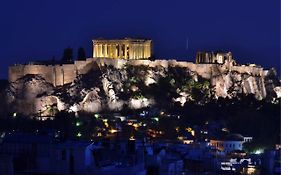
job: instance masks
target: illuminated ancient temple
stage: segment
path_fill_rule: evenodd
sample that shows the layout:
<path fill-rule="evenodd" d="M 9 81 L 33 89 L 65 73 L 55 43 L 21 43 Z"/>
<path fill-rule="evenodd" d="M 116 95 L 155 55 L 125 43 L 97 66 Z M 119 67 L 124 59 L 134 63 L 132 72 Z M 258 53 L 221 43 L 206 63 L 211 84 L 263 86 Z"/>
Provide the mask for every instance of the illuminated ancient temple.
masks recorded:
<path fill-rule="evenodd" d="M 229 61 L 233 60 L 232 57 L 232 53 L 230 52 L 197 52 L 196 55 L 196 63 L 205 63 L 209 64 L 214 63 L 223 64 L 227 61 Z"/>
<path fill-rule="evenodd" d="M 124 38 L 126 39 L 110 40 L 101 39 L 93 40 L 93 57 L 96 58 L 103 58 L 124 59 L 130 59 L 134 60 L 139 59 L 148 59 L 151 57 L 152 51 L 152 40 L 136 39 Z"/>

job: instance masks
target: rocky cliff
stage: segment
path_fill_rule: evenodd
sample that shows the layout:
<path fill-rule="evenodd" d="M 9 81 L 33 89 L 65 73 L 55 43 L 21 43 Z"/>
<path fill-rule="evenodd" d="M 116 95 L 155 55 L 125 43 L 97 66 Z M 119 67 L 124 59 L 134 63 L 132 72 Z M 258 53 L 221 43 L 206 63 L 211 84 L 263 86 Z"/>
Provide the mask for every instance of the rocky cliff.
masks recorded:
<path fill-rule="evenodd" d="M 158 64 L 133 64 L 125 63 L 120 66 L 116 66 L 109 64 L 99 64 L 99 68 L 92 69 L 85 74 L 78 75 L 74 81 L 63 86 L 55 87 L 39 75 L 26 75 L 12 83 L 8 84 L 0 93 L 5 102 L 5 106 L 9 113 L 17 112 L 27 115 L 39 115 L 43 116 L 54 115 L 59 111 L 77 112 L 80 111 L 92 112 L 111 111 L 119 111 L 123 109 L 137 109 L 154 106 L 169 107 L 176 105 L 183 106 L 188 102 L 192 101 L 200 105 L 202 105 L 220 97 L 225 98 L 239 98 L 239 96 L 253 94 L 259 100 L 264 99 L 275 103 L 280 100 L 281 94 L 280 82 L 274 70 L 263 71 L 262 69 L 258 72 L 250 71 L 250 68 L 241 71 L 240 66 L 229 66 L 229 63 L 222 65 L 203 65 L 189 64 L 184 66 L 173 62 L 163 61 Z"/>

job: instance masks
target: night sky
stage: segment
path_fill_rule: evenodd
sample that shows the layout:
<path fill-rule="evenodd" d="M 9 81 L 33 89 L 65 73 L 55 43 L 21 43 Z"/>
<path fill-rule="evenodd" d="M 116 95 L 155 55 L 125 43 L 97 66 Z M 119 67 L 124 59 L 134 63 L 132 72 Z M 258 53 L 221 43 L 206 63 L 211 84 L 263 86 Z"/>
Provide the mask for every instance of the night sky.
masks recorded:
<path fill-rule="evenodd" d="M 92 39 L 101 37 L 111 39 L 127 37 L 135 38 L 149 38 L 153 40 L 154 48 L 154 55 L 158 58 L 174 58 L 182 60 L 194 61 L 196 50 L 216 50 L 231 51 L 238 63 L 255 63 L 266 68 L 275 67 L 280 73 L 280 0 L 274 0 L 173 0 L 169 1 L 151 0 L 5 0 L 0 3 L 0 57 L 1 61 L 0 72 L 0 78 L 7 78 L 8 66 L 13 64 L 37 60 L 45 60 L 53 58 L 60 59 L 64 48 L 71 47 L 76 51 L 80 45 L 86 49 L 87 56 L 91 57 Z"/>

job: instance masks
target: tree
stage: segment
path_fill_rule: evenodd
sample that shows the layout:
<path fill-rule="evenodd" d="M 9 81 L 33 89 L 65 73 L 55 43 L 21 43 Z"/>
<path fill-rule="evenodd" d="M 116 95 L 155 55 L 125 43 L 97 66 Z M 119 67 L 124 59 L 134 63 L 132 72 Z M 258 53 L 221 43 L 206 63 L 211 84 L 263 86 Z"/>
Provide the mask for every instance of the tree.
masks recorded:
<path fill-rule="evenodd" d="M 62 60 L 62 61 L 67 62 L 73 60 L 73 49 L 69 47 L 65 49 L 64 50 Z"/>
<path fill-rule="evenodd" d="M 78 49 L 77 60 L 85 60 L 86 58 L 86 56 L 84 48 L 81 47 Z"/>

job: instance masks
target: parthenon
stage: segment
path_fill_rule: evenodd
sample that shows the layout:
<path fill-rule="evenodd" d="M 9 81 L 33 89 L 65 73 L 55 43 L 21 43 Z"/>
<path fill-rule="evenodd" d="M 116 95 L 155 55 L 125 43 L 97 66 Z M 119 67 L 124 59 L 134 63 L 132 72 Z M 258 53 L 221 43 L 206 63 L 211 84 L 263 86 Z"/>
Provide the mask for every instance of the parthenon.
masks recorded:
<path fill-rule="evenodd" d="M 152 40 L 136 39 L 124 38 L 126 39 L 112 40 L 107 40 L 101 39 L 93 40 L 93 57 L 96 58 L 103 58 L 124 59 L 130 59 L 134 60 L 139 59 L 148 59 L 151 57 L 152 47 Z"/>

